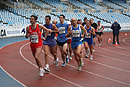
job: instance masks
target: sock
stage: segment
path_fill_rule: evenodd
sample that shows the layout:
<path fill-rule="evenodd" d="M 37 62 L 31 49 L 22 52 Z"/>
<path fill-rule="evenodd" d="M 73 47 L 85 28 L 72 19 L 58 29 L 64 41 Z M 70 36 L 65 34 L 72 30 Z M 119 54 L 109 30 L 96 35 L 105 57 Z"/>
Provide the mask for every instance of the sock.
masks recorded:
<path fill-rule="evenodd" d="M 46 64 L 46 68 L 49 68 L 49 64 Z"/>

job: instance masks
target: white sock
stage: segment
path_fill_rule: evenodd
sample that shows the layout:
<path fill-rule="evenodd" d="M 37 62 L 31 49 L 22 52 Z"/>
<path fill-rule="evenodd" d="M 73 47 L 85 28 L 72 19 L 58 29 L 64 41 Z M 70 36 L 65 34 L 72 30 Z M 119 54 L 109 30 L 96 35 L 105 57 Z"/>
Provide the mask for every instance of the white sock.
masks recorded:
<path fill-rule="evenodd" d="M 49 64 L 46 64 L 46 68 L 49 68 Z"/>

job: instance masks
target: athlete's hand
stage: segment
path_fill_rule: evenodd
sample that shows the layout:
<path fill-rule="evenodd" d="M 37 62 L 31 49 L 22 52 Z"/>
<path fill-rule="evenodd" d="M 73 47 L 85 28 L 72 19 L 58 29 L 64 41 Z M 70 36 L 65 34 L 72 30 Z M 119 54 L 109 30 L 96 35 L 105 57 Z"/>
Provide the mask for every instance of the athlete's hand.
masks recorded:
<path fill-rule="evenodd" d="M 74 31 L 70 31 L 70 35 L 72 35 Z"/>
<path fill-rule="evenodd" d="M 88 32 L 93 33 L 91 31 Z"/>
<path fill-rule="evenodd" d="M 84 35 L 81 35 L 81 38 L 84 38 Z"/>
<path fill-rule="evenodd" d="M 49 33 L 52 33 L 52 30 L 49 30 Z"/>
<path fill-rule="evenodd" d="M 46 40 L 44 37 L 40 38 L 44 41 Z"/>
<path fill-rule="evenodd" d="M 25 37 L 27 38 L 31 36 L 30 35 L 28 32 Z"/>

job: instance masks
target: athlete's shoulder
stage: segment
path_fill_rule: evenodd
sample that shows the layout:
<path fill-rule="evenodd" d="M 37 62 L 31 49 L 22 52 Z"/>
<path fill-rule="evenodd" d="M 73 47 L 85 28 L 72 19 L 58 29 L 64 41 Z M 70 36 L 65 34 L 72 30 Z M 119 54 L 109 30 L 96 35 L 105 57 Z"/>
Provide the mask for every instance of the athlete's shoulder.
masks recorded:
<path fill-rule="evenodd" d="M 91 26 L 91 29 L 93 29 L 95 28 Z"/>

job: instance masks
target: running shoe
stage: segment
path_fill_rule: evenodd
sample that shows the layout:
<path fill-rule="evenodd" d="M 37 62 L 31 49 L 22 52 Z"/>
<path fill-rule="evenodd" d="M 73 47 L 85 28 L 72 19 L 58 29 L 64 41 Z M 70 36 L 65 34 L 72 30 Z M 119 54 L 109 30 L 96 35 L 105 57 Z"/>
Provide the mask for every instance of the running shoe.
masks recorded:
<path fill-rule="evenodd" d="M 82 58 L 81 59 L 81 63 L 80 61 L 82 68 L 84 64 L 84 63 Z"/>
<path fill-rule="evenodd" d="M 84 57 L 88 58 L 89 56 L 89 49 L 86 53 L 86 56 Z"/>
<path fill-rule="evenodd" d="M 93 60 L 93 56 L 91 54 L 90 56 L 90 60 L 92 61 Z"/>
<path fill-rule="evenodd" d="M 71 60 L 72 60 L 72 57 L 68 58 Z"/>
<path fill-rule="evenodd" d="M 95 52 L 95 49 L 93 49 L 93 52 Z"/>
<path fill-rule="evenodd" d="M 50 69 L 46 67 L 45 68 L 44 67 L 45 73 L 49 73 L 50 71 Z"/>
<path fill-rule="evenodd" d="M 66 59 L 66 63 L 69 63 L 69 59 L 67 55 Z"/>
<path fill-rule="evenodd" d="M 55 67 L 58 67 L 59 65 L 58 61 L 59 63 L 59 61 L 58 57 L 55 61 Z"/>
<path fill-rule="evenodd" d="M 41 69 L 39 71 L 39 77 L 43 77 L 44 75 L 44 71 L 45 70 Z"/>
<path fill-rule="evenodd" d="M 62 67 L 65 67 L 66 63 L 64 62 L 63 61 Z"/>
<path fill-rule="evenodd" d="M 81 71 L 82 67 L 82 66 L 79 65 L 77 70 L 80 71 Z"/>
<path fill-rule="evenodd" d="M 100 44 L 97 46 L 101 46 L 101 42 Z"/>

